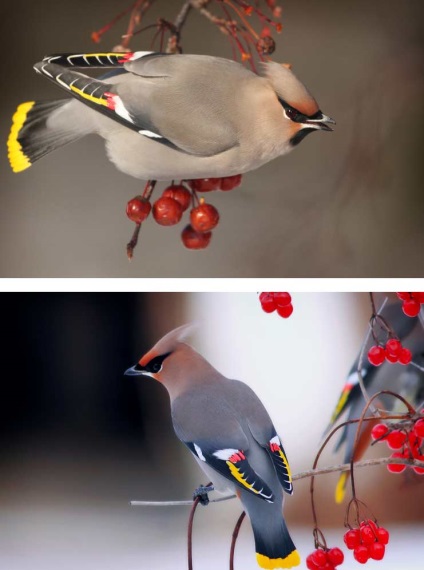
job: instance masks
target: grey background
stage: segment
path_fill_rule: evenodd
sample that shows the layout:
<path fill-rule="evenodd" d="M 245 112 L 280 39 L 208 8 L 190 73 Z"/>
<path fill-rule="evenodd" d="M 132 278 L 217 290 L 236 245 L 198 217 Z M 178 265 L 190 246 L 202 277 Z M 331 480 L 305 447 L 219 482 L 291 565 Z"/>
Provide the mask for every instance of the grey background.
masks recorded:
<path fill-rule="evenodd" d="M 254 277 L 422 276 L 422 214 L 423 86 L 422 69 L 423 3 L 419 1 L 348 0 L 339 1 L 285 0 L 283 26 L 274 60 L 292 63 L 294 70 L 315 95 L 323 111 L 337 120 L 336 132 L 312 134 L 293 153 L 245 176 L 243 186 L 234 192 L 207 194 L 207 198 L 219 209 L 222 218 L 208 250 L 200 252 L 186 251 L 180 242 L 181 225 L 164 229 L 150 219 L 143 226 L 140 243 L 133 262 L 129 265 L 124 250 L 134 227 L 125 216 L 126 201 L 141 191 L 143 183 L 116 171 L 107 160 L 101 139 L 91 136 L 56 152 L 22 173 L 14 176 L 8 166 L 5 151 L 0 154 L 1 189 L 0 196 L 0 277 Z M 123 24 L 107 35 L 98 47 L 90 41 L 90 32 L 101 27 L 127 5 L 121 0 L 64 1 L 53 0 L 18 0 L 2 5 L 0 22 L 3 51 L 3 80 L 0 133 L 4 150 L 11 117 L 18 103 L 26 100 L 59 98 L 64 94 L 32 71 L 32 64 L 48 53 L 108 50 L 118 43 Z M 213 26 L 194 14 L 185 29 L 183 42 L 186 52 L 209 53 L 232 57 L 228 42 Z M 150 23 L 161 14 L 172 19 L 181 2 L 160 0 L 145 21 Z M 149 42 L 140 34 L 132 44 L 135 49 L 149 49 Z"/>

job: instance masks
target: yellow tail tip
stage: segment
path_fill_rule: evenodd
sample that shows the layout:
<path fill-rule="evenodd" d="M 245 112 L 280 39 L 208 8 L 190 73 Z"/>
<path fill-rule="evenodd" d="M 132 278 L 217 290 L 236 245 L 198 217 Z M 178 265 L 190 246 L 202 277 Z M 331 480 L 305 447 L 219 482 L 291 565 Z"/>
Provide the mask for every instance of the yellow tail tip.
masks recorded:
<path fill-rule="evenodd" d="M 31 166 L 31 161 L 24 153 L 21 145 L 18 140 L 19 134 L 27 118 L 29 112 L 35 104 L 34 100 L 31 102 L 26 102 L 19 105 L 12 119 L 12 125 L 7 143 L 9 160 L 12 170 L 16 173 L 25 170 Z"/>
<path fill-rule="evenodd" d="M 288 569 L 300 565 L 301 561 L 298 551 L 295 550 L 286 557 L 284 558 L 270 558 L 264 555 L 257 553 L 256 555 L 258 564 L 261 568 L 270 569 L 277 569 L 281 568 Z"/>
<path fill-rule="evenodd" d="M 345 495 L 345 489 L 348 476 L 348 473 L 345 472 L 340 475 L 336 488 L 335 493 L 335 501 L 339 504 L 343 502 Z"/>

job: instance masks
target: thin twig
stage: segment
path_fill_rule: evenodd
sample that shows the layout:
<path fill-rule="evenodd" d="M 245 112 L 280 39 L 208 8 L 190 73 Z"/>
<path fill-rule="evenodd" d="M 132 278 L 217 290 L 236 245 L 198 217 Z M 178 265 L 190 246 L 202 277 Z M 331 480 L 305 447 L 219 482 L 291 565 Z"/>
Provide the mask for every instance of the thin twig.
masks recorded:
<path fill-rule="evenodd" d="M 132 506 L 156 507 L 181 506 L 190 506 L 193 504 L 193 500 L 169 501 L 139 501 L 135 500 L 128 503 Z M 216 503 L 224 501 L 231 499 L 236 498 L 236 495 L 229 495 L 220 498 L 214 499 L 209 500 L 210 503 Z"/>
<path fill-rule="evenodd" d="M 234 570 L 234 556 L 236 543 L 239 533 L 241 526 L 246 515 L 245 511 L 243 511 L 239 517 L 236 524 L 232 534 L 232 538 L 230 552 L 230 570 Z"/>
<path fill-rule="evenodd" d="M 167 44 L 166 53 L 179 53 L 182 51 L 180 43 L 181 33 L 182 27 L 183 27 L 190 12 L 193 7 L 191 0 L 186 0 L 176 18 L 173 24 L 172 29 L 172 33 L 168 40 Z"/>
<path fill-rule="evenodd" d="M 192 506 L 189 517 L 187 535 L 187 542 L 188 564 L 188 570 L 193 570 L 192 551 L 192 542 L 193 524 L 195 512 L 200 501 L 201 497 L 197 495 L 196 500 L 192 501 Z M 209 487 L 213 484 L 210 482 L 205 487 Z"/>

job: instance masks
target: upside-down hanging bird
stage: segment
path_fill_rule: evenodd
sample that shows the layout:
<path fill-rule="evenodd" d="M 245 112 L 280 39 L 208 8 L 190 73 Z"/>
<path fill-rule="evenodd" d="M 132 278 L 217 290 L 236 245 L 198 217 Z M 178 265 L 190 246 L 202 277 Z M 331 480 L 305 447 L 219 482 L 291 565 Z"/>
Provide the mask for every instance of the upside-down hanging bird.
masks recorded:
<path fill-rule="evenodd" d="M 255 540 L 257 561 L 260 567 L 269 569 L 280 568 L 291 568 L 300 564 L 300 557 L 290 536 L 283 515 L 283 491 L 292 495 L 293 487 L 289 464 L 280 439 L 266 410 L 252 389 L 242 382 L 226 378 L 183 340 L 192 327 L 186 325 L 169 332 L 131 368 L 126 371 L 126 375 L 141 375 L 150 376 L 164 385 L 170 395 L 172 419 L 176 435 L 189 449 L 215 488 L 220 491 L 230 490 L 237 493 L 251 521 Z"/>
<path fill-rule="evenodd" d="M 379 313 L 393 329 L 402 344 L 412 352 L 412 363 L 406 366 L 396 363 L 385 362 L 377 367 L 371 364 L 367 358 L 368 349 L 376 342 L 370 337 L 365 347 L 361 373 L 363 378 L 364 385 L 370 397 L 382 390 L 389 390 L 401 395 L 414 406 L 424 402 L 424 372 L 419 367 L 423 368 L 424 360 L 424 330 L 419 317 L 410 318 L 402 312 L 402 302 L 398 300 L 393 302 L 387 302 L 382 308 Z M 335 408 L 327 432 L 331 429 L 342 415 L 346 414 L 346 420 L 356 419 L 360 417 L 366 403 L 361 390 L 357 371 L 360 353 L 350 371 L 343 389 Z M 371 441 L 371 432 L 373 427 L 379 420 L 365 422 L 360 435 L 356 449 L 354 447 L 357 425 L 353 424 L 345 426 L 335 448 L 336 453 L 344 444 L 344 463 L 350 463 L 353 454 L 354 461 L 359 461 L 368 448 Z M 388 395 L 381 395 L 374 403 L 375 407 L 395 413 L 405 411 L 405 407 L 396 399 Z M 338 504 L 343 501 L 350 472 L 345 472 L 340 475 L 335 491 L 335 499 Z M 371 417 L 371 410 L 366 415 Z"/>
<path fill-rule="evenodd" d="M 66 144 L 94 132 L 105 139 L 107 155 L 119 170 L 140 179 L 149 180 L 192 179 L 229 176 L 247 172 L 289 151 L 309 133 L 318 130 L 330 131 L 333 120 L 322 113 L 312 95 L 288 68 L 275 62 L 262 63 L 258 74 L 250 71 L 237 62 L 213 56 L 134 52 L 124 53 L 71 54 L 49 56 L 34 66 L 35 70 L 49 79 L 74 98 L 45 102 L 32 101 L 21 104 L 16 111 L 8 141 L 8 153 L 11 166 L 15 172 L 23 171 L 41 157 Z M 113 68 L 112 73 L 97 79 L 78 72 L 76 68 L 97 68 Z"/>

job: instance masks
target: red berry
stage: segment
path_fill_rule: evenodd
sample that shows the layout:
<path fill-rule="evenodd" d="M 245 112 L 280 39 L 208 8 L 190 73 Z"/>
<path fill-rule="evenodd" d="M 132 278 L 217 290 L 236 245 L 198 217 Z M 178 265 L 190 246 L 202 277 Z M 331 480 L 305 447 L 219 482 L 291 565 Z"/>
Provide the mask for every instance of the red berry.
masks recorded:
<path fill-rule="evenodd" d="M 415 292 L 413 293 L 412 294 L 413 298 L 417 300 L 420 304 L 424 304 L 424 292 Z"/>
<path fill-rule="evenodd" d="M 181 219 L 183 213 L 183 209 L 180 203 L 176 200 L 172 198 L 166 197 L 161 197 L 153 204 L 153 216 L 157 223 L 161 225 L 168 226 L 174 225 L 178 223 Z"/>
<path fill-rule="evenodd" d="M 403 432 L 399 430 L 393 430 L 387 437 L 387 442 L 388 446 L 392 449 L 398 449 L 402 447 L 403 446 L 407 439 L 407 435 Z"/>
<path fill-rule="evenodd" d="M 354 549 L 354 554 L 353 552 L 354 557 L 359 563 L 364 564 L 368 561 L 369 557 L 369 552 L 367 547 L 363 545 L 360 545 Z"/>
<path fill-rule="evenodd" d="M 320 567 L 325 565 L 327 561 L 327 557 L 325 551 L 321 549 L 316 549 L 312 554 L 312 559 L 315 563 L 316 565 Z"/>
<path fill-rule="evenodd" d="M 398 357 L 400 352 L 402 348 L 402 346 L 399 340 L 395 339 L 389 339 L 386 344 L 385 349 L 387 354 Z"/>
<path fill-rule="evenodd" d="M 385 356 L 386 360 L 392 363 L 394 363 L 398 362 L 398 358 L 399 359 L 398 355 L 394 355 L 390 353 L 386 350 L 385 351 Z"/>
<path fill-rule="evenodd" d="M 327 561 L 324 565 L 320 567 L 320 570 L 335 570 L 335 566 L 331 562 Z"/>
<path fill-rule="evenodd" d="M 314 562 L 313 558 L 313 554 L 311 554 L 307 556 L 306 561 L 306 565 L 308 569 L 309 570 L 320 570 L 320 567 Z"/>
<path fill-rule="evenodd" d="M 384 424 L 382 424 L 381 423 L 374 426 L 371 432 L 371 437 L 375 440 L 377 440 L 384 437 L 387 433 L 389 431 L 387 426 Z"/>
<path fill-rule="evenodd" d="M 344 535 L 344 541 L 346 545 L 349 550 L 352 550 L 359 546 L 361 541 L 361 538 L 359 529 L 352 529 L 347 531 Z"/>
<path fill-rule="evenodd" d="M 190 221 L 193 228 L 197 231 L 202 232 L 206 232 L 210 231 L 216 227 L 219 221 L 219 214 L 217 209 L 211 204 L 201 203 L 200 205 L 192 209 L 190 213 Z"/>
<path fill-rule="evenodd" d="M 384 362 L 385 358 L 385 353 L 384 349 L 380 346 L 375 345 L 370 348 L 368 354 L 368 359 L 371 364 L 375 366 L 379 366 Z"/>
<path fill-rule="evenodd" d="M 340 548 L 335 547 L 333 548 L 332 548 L 328 551 L 327 556 L 328 560 L 335 566 L 340 565 L 343 563 L 344 559 L 344 555 Z"/>
<path fill-rule="evenodd" d="M 191 249 L 202 249 L 206 248 L 209 244 L 212 236 L 212 232 L 203 232 L 203 233 L 195 231 L 189 224 L 184 229 L 181 235 L 182 241 L 186 248 Z"/>
<path fill-rule="evenodd" d="M 190 187 L 194 190 L 198 192 L 207 192 L 217 190 L 220 186 L 221 178 L 203 178 L 205 179 L 200 179 L 188 180 Z"/>
<path fill-rule="evenodd" d="M 415 299 L 411 298 L 411 299 L 404 301 L 403 304 L 402 309 L 405 315 L 411 317 L 416 317 L 418 314 L 420 310 L 420 302 L 419 302 Z"/>
<path fill-rule="evenodd" d="M 261 301 L 261 304 L 263 311 L 267 313 L 271 313 L 276 310 L 276 307 L 273 296 L 269 294 L 264 294 L 268 296 L 264 297 Z"/>
<path fill-rule="evenodd" d="M 403 472 L 406 468 L 406 465 L 400 464 L 388 464 L 387 467 L 388 471 L 394 473 L 399 473 Z M 404 456 L 401 452 L 396 452 L 391 455 L 391 458 L 403 458 Z"/>
<path fill-rule="evenodd" d="M 187 210 L 190 204 L 191 200 L 191 194 L 189 190 L 182 185 L 171 185 L 164 190 L 162 196 L 163 197 L 171 198 L 179 202 L 183 209 L 183 212 Z"/>
<path fill-rule="evenodd" d="M 274 298 L 274 293 L 270 292 L 261 292 L 259 296 L 259 299 L 261 303 L 263 299 L 270 297 Z"/>
<path fill-rule="evenodd" d="M 402 301 L 409 300 L 411 298 L 411 294 L 408 292 L 398 292 L 396 293 L 399 299 L 404 300 Z"/>
<path fill-rule="evenodd" d="M 292 300 L 291 295 L 287 292 L 275 292 L 274 294 L 274 298 L 277 306 L 282 307 L 284 307 L 290 304 Z"/>
<path fill-rule="evenodd" d="M 377 524 L 371 519 L 368 519 L 366 522 L 366 524 L 368 524 L 375 534 L 378 528 Z"/>
<path fill-rule="evenodd" d="M 228 191 L 233 189 L 237 187 L 241 184 L 242 176 L 241 174 L 232 176 L 225 177 L 220 179 L 220 190 L 224 191 Z"/>
<path fill-rule="evenodd" d="M 422 438 L 424 438 L 424 419 L 419 419 L 415 422 L 414 426 L 413 431 L 417 437 Z"/>
<path fill-rule="evenodd" d="M 360 529 L 361 539 L 363 543 L 363 544 L 367 545 L 372 544 L 375 540 L 375 536 L 373 530 L 367 525 L 365 526 L 364 526 Z"/>
<path fill-rule="evenodd" d="M 412 354 L 410 350 L 406 348 L 402 348 L 399 354 L 399 362 L 404 365 L 406 365 L 410 363 L 412 359 Z"/>
<path fill-rule="evenodd" d="M 377 539 L 380 543 L 384 545 L 388 544 L 389 540 L 389 532 L 383 527 L 379 527 L 376 532 L 377 538 Z"/>
<path fill-rule="evenodd" d="M 375 560 L 382 560 L 384 556 L 385 552 L 385 545 L 379 542 L 374 542 L 376 543 L 371 544 L 369 548 L 369 552 L 370 558 L 374 559 Z"/>
<path fill-rule="evenodd" d="M 127 215 L 130 220 L 138 224 L 142 223 L 148 216 L 151 210 L 151 205 L 149 201 L 145 198 L 141 196 L 137 196 L 128 202 L 126 210 Z"/>
<path fill-rule="evenodd" d="M 290 316 L 293 312 L 293 307 L 290 303 L 289 305 L 283 306 L 277 306 L 277 312 L 281 317 L 286 318 L 290 317 Z"/>

